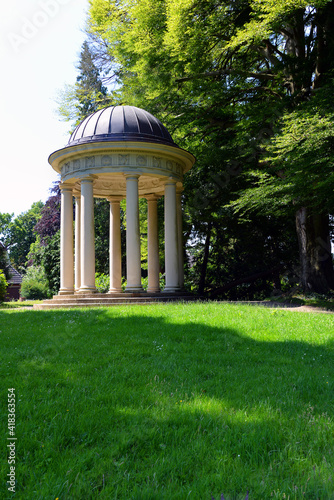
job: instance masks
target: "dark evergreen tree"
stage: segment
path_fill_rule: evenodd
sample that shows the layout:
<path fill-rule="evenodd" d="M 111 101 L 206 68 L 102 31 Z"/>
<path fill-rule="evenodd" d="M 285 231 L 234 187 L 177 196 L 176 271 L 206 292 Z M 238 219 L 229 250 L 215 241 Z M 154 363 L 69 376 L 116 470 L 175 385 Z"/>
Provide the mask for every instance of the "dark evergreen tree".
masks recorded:
<path fill-rule="evenodd" d="M 79 74 L 77 77 L 77 90 L 78 102 L 76 106 L 78 110 L 78 118 L 81 119 L 96 111 L 100 108 L 107 105 L 108 101 L 108 93 L 107 88 L 103 85 L 100 77 L 100 73 L 94 62 L 93 56 L 87 41 L 85 41 L 82 46 L 79 63 L 77 67 Z"/>
<path fill-rule="evenodd" d="M 90 114 L 110 104 L 111 100 L 108 94 L 108 89 L 103 84 L 99 69 L 94 62 L 94 56 L 88 42 L 86 40 L 82 46 L 79 62 L 77 68 L 79 72 L 75 85 L 67 85 L 60 94 L 58 102 L 59 106 L 58 110 L 61 117 L 67 121 L 71 121 L 75 126 Z"/>

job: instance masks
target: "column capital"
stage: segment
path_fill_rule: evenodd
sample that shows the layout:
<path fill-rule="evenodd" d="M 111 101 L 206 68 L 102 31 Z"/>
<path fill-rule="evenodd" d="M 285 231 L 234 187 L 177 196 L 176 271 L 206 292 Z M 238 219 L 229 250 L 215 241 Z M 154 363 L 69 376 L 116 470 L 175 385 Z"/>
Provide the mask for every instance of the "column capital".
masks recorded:
<path fill-rule="evenodd" d="M 93 183 L 95 178 L 97 178 L 97 176 L 93 175 L 89 175 L 87 176 L 79 177 L 80 184 L 81 183 Z"/>
<path fill-rule="evenodd" d="M 150 194 L 142 196 L 147 199 L 148 203 L 150 201 L 159 201 L 157 200 L 161 198 L 161 195 L 154 194 Z"/>
<path fill-rule="evenodd" d="M 140 174 L 124 174 L 124 175 L 127 181 L 128 180 L 138 180 L 140 176 Z"/>
<path fill-rule="evenodd" d="M 176 180 L 172 178 L 168 178 L 164 183 L 165 187 L 167 185 L 175 185 L 177 184 L 177 180 Z"/>
<path fill-rule="evenodd" d="M 113 196 L 109 196 L 105 198 L 111 203 L 118 203 L 124 199 L 124 196 L 117 196 L 111 195 Z"/>
<path fill-rule="evenodd" d="M 64 191 L 70 192 L 68 191 L 72 192 L 74 187 L 74 186 L 75 185 L 71 184 L 60 183 L 59 188 L 61 191 L 66 192 Z"/>

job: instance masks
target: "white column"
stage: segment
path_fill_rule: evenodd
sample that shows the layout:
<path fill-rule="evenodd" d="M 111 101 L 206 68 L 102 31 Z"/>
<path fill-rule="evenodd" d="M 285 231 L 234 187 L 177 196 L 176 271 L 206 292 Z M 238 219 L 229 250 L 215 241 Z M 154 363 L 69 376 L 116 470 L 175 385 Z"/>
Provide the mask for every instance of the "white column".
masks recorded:
<path fill-rule="evenodd" d="M 81 180 L 81 243 L 80 247 L 81 253 L 81 280 L 80 293 L 91 293 L 96 291 L 95 284 L 95 246 L 94 223 L 94 209 L 93 186 L 93 179 L 88 177 Z"/>
<path fill-rule="evenodd" d="M 159 252 L 158 229 L 158 218 L 157 203 L 158 197 L 153 194 L 146 197 L 148 204 L 148 287 L 147 292 L 153 293 L 160 292 L 159 279 L 159 272 L 160 268 L 159 261 Z"/>
<path fill-rule="evenodd" d="M 140 240 L 139 213 L 138 180 L 139 175 L 126 175 L 126 251 L 127 273 L 127 283 L 126 292 L 142 292 L 143 290 L 141 283 L 141 263 Z"/>
<path fill-rule="evenodd" d="M 179 272 L 179 285 L 181 289 L 184 285 L 184 263 L 183 242 L 183 238 L 182 215 L 182 203 L 181 201 L 182 191 L 178 191 L 176 194 L 177 217 L 178 244 L 178 250 Z"/>
<path fill-rule="evenodd" d="M 79 291 L 81 283 L 81 266 L 80 245 L 81 241 L 80 240 L 81 218 L 81 201 L 80 196 L 76 196 L 75 199 L 75 291 Z"/>
<path fill-rule="evenodd" d="M 179 281 L 179 271 L 178 248 L 177 214 L 176 205 L 176 181 L 168 180 L 165 184 L 165 267 L 166 285 L 164 291 L 173 293 L 180 290 Z"/>
<path fill-rule="evenodd" d="M 121 240 L 120 217 L 120 202 L 122 198 L 116 196 L 107 198 L 110 202 L 110 231 L 109 250 L 110 272 L 110 284 L 109 293 L 118 293 L 122 292 L 121 283 L 122 274 L 121 263 Z"/>
<path fill-rule="evenodd" d="M 60 185 L 61 193 L 61 230 L 60 273 L 60 286 L 59 295 L 74 294 L 74 276 L 73 243 L 73 209 L 72 186 Z"/>

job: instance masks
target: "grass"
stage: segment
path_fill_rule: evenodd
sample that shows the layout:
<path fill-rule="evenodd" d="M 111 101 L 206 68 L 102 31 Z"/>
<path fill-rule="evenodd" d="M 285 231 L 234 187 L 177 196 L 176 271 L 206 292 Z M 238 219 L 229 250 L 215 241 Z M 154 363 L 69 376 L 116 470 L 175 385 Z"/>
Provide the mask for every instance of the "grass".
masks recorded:
<path fill-rule="evenodd" d="M 312 294 L 306 295 L 299 293 L 288 295 L 283 295 L 279 297 L 273 297 L 268 300 L 276 302 L 288 303 L 293 304 L 297 306 L 300 305 L 300 306 L 304 305 L 325 310 L 334 311 L 334 297 L 318 294 Z"/>
<path fill-rule="evenodd" d="M 168 500 L 181 499 L 220 499 L 222 492 L 226 499 L 244 499 L 248 490 L 250 500 L 283 499 L 334 499 L 334 401 L 333 397 L 334 317 L 329 314 L 313 314 L 240 305 L 205 303 L 193 303 L 50 311 L 17 310 L 0 310 L 1 364 L 1 415 L 4 459 L 6 452 L 7 420 L 7 388 L 16 388 L 16 495 L 7 491 L 5 481 L 10 466 L 2 459 L 0 497 L 29 500 L 102 499 Z"/>
<path fill-rule="evenodd" d="M 34 304 L 42 303 L 44 301 L 42 300 L 26 300 L 22 301 L 14 301 L 4 302 L 0 303 L 0 310 L 4 309 L 6 310 L 10 309 L 27 308 L 32 308 Z"/>

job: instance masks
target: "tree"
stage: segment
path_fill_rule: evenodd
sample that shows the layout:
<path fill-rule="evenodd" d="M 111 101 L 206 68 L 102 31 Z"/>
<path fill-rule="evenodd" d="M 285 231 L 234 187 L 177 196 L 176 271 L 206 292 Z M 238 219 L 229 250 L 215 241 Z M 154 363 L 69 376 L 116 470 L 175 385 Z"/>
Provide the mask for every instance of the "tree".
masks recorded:
<path fill-rule="evenodd" d="M 4 273 L 6 279 L 10 279 L 9 260 L 7 250 L 7 246 L 9 243 L 9 230 L 10 224 L 15 214 L 0 213 L 0 268 Z"/>
<path fill-rule="evenodd" d="M 59 186 L 60 182 L 56 181 L 50 190 L 51 194 L 47 200 L 45 204 L 41 210 L 41 216 L 35 226 L 34 230 L 40 237 L 42 243 L 49 237 L 53 236 L 59 231 L 60 227 L 60 215 L 61 195 Z"/>
<path fill-rule="evenodd" d="M 77 68 L 79 72 L 75 85 L 67 85 L 59 96 L 58 103 L 59 107 L 58 110 L 61 117 L 67 121 L 73 121 L 76 125 L 90 114 L 109 104 L 108 90 L 103 84 L 100 76 L 100 72 L 94 62 L 93 54 L 86 40 L 82 46 L 79 63 Z"/>
<path fill-rule="evenodd" d="M 334 2 L 326 0 L 292 2 L 264 0 L 258 1 L 186 0 L 181 3 L 176 0 L 138 0 L 130 3 L 120 0 L 91 0 L 88 29 L 109 52 L 121 90 L 121 100 L 144 107 L 160 117 L 172 131 L 179 144 L 192 150 L 198 159 L 197 166 L 188 174 L 185 197 L 189 207 L 190 222 L 207 236 L 209 254 L 214 214 L 223 215 L 223 206 L 230 205 L 236 210 L 248 210 L 248 219 L 279 217 L 283 226 L 295 216 L 299 247 L 301 278 L 304 289 L 323 292 L 333 288 L 334 278 L 332 260 L 330 252 L 328 215 L 333 209 L 333 180 L 330 157 L 331 146 L 330 103 L 321 97 L 330 91 L 334 57 Z M 309 136 L 309 143 L 316 141 L 315 151 L 306 153 L 305 139 L 293 141 L 293 132 L 286 127 L 290 121 L 301 137 Z M 321 182 L 318 167 L 326 165 L 326 182 Z M 198 210 L 197 192 L 201 194 L 201 206 Z M 319 109 L 312 121 L 312 107 Z M 304 182 L 308 176 L 317 178 L 313 182 Z M 222 186 L 224 176 L 229 179 L 226 186 Z M 321 128 L 323 138 L 318 140 L 318 133 Z M 219 202 L 213 192 L 220 192 Z M 302 115 L 305 119 L 301 128 L 300 121 Z M 315 126 L 320 116 L 322 124 Z M 282 141 L 287 145 L 282 150 Z"/>
<path fill-rule="evenodd" d="M 0 303 L 4 301 L 6 296 L 6 293 L 8 285 L 5 274 L 4 274 L 2 269 L 0 267 Z"/>
<path fill-rule="evenodd" d="M 2 242 L 8 253 L 11 262 L 17 269 L 21 268 L 25 268 L 27 256 L 30 250 L 30 245 L 36 241 L 36 233 L 34 232 L 34 228 L 41 215 L 41 211 L 43 204 L 40 200 L 39 202 L 33 203 L 30 209 L 14 218 L 14 214 L 1 214 L 1 226 Z"/>

